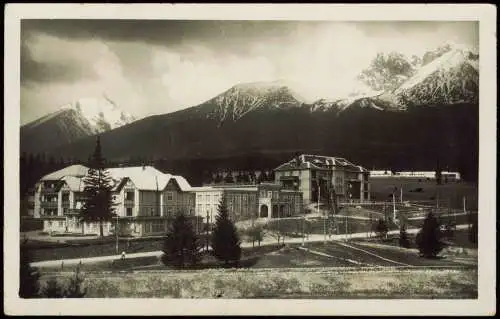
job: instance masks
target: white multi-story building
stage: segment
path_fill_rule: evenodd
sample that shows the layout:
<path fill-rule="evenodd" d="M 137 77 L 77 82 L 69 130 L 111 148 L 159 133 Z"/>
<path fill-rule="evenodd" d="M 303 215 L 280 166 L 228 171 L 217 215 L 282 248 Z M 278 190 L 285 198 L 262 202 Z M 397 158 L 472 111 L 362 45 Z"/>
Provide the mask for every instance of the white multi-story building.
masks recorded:
<path fill-rule="evenodd" d="M 329 190 L 334 190 L 338 200 L 342 201 L 359 202 L 370 201 L 369 171 L 362 167 L 354 164 L 343 158 L 314 155 L 303 155 L 298 156 L 287 162 L 281 165 L 275 169 L 275 181 L 287 188 L 300 190 L 303 194 L 303 198 L 304 204 L 310 204 L 319 201 L 323 202 L 329 195 Z"/>
<path fill-rule="evenodd" d="M 175 214 L 182 212 L 188 216 L 194 217 L 194 194 L 190 191 L 191 187 L 183 177 L 169 174 L 165 174 L 148 165 L 140 167 L 131 167 L 109 168 L 108 171 L 113 181 L 113 197 L 115 205 L 114 207 L 116 215 L 114 220 L 104 224 L 104 233 L 108 234 L 117 227 L 120 234 L 136 236 L 148 236 L 158 234 L 164 234 Z M 44 220 L 44 231 L 51 232 L 89 233 L 98 234 L 100 226 L 96 223 L 80 222 L 80 212 L 83 202 L 84 179 L 89 168 L 81 165 L 73 165 L 42 177 L 36 186 L 34 217 Z"/>

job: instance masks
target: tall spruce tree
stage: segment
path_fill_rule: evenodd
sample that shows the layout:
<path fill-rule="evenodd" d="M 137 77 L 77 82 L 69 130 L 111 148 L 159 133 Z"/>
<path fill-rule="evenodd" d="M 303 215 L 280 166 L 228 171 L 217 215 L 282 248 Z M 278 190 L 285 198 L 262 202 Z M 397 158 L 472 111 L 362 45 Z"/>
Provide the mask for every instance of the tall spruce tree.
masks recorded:
<path fill-rule="evenodd" d="M 229 215 L 225 200 L 224 194 L 219 203 L 218 209 L 218 213 L 212 235 L 211 244 L 215 257 L 219 260 L 224 262 L 226 266 L 230 264 L 238 263 L 241 257 L 241 251 L 239 235 L 238 236 L 237 230 L 233 222 L 229 219 Z"/>
<path fill-rule="evenodd" d="M 421 255 L 427 258 L 431 258 L 436 256 L 444 247 L 442 240 L 443 235 L 440 229 L 440 225 L 438 220 L 431 211 L 427 216 L 421 229 L 417 234 L 416 239 L 416 243 L 418 248 Z"/>
<path fill-rule="evenodd" d="M 103 226 L 104 222 L 111 221 L 115 213 L 114 204 L 112 193 L 112 180 L 108 172 L 105 167 L 105 160 L 102 155 L 99 136 L 97 138 L 95 149 L 88 164 L 89 168 L 88 172 L 84 179 L 84 189 L 83 193 L 84 199 L 80 215 L 81 220 L 87 222 L 99 222 L 99 233 L 102 238 L 103 236 Z"/>
<path fill-rule="evenodd" d="M 195 232 L 191 223 L 182 212 L 176 216 L 164 242 L 162 261 L 165 265 L 173 265 L 178 268 L 182 268 L 188 265 L 194 265 L 198 263 L 200 259 L 200 251 L 201 245 L 198 237 Z"/>

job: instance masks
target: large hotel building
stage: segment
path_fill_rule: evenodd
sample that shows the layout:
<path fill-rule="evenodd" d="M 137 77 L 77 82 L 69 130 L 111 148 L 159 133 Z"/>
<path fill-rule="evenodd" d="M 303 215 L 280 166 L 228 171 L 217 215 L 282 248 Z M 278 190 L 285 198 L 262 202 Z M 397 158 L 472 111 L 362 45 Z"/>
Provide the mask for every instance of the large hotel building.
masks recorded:
<path fill-rule="evenodd" d="M 203 223 L 214 223 L 220 201 L 224 199 L 232 220 L 266 219 L 296 216 L 304 212 L 304 205 L 318 201 L 318 193 L 324 192 L 333 186 L 339 200 L 364 202 L 370 199 L 368 177 L 368 171 L 341 158 L 312 155 L 301 155 L 275 168 L 275 182 L 246 185 L 228 184 L 193 187 L 181 176 L 164 173 L 150 166 L 108 168 L 113 184 L 113 194 L 116 216 L 114 220 L 105 224 L 104 233 L 109 235 L 117 227 L 119 234 L 139 237 L 161 235 L 165 233 L 177 213 L 182 212 L 191 219 L 198 231 Z M 42 177 L 36 185 L 33 199 L 34 203 L 33 216 L 43 221 L 44 232 L 71 233 L 98 234 L 99 226 L 95 223 L 80 222 L 79 215 L 83 199 L 84 178 L 89 168 L 82 165 L 73 165 Z"/>

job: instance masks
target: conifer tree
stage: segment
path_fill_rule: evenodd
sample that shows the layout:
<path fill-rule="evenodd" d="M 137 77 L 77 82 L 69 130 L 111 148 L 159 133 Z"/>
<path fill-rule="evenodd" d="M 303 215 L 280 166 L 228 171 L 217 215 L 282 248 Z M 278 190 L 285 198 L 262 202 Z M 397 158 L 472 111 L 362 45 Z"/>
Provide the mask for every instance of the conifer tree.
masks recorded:
<path fill-rule="evenodd" d="M 402 247 L 406 248 L 410 248 L 410 243 L 406 229 L 406 227 L 403 223 L 400 229 L 399 245 Z"/>
<path fill-rule="evenodd" d="M 105 167 L 105 161 L 102 155 L 99 136 L 97 138 L 95 149 L 90 159 L 88 172 L 84 179 L 85 184 L 83 193 L 84 199 L 80 215 L 81 220 L 87 222 L 99 222 L 99 233 L 102 238 L 103 236 L 103 223 L 113 219 L 115 209 L 114 208 L 115 204 L 113 200 L 112 191 L 112 180 L 108 172 Z"/>
<path fill-rule="evenodd" d="M 444 247 L 442 240 L 441 242 L 442 235 L 439 222 L 431 211 L 426 218 L 423 225 L 421 229 L 418 233 L 416 239 L 416 243 L 418 248 L 421 255 L 427 258 L 431 258 L 436 256 Z"/>
<path fill-rule="evenodd" d="M 67 298 L 84 298 L 86 294 L 87 290 L 86 288 L 83 288 L 83 284 L 84 278 L 80 271 L 80 266 L 77 266 L 77 267 L 73 275 L 70 279 L 69 284 L 65 292 L 64 291 L 64 296 Z"/>
<path fill-rule="evenodd" d="M 224 262 L 226 266 L 232 263 L 238 263 L 241 257 L 241 251 L 239 235 L 238 236 L 237 230 L 233 222 L 229 219 L 229 215 L 225 200 L 225 196 L 223 194 L 218 207 L 218 213 L 212 235 L 211 243 L 214 255 L 217 259 Z"/>
<path fill-rule="evenodd" d="M 188 265 L 194 265 L 198 263 L 200 259 L 200 251 L 201 245 L 198 237 L 193 229 L 193 226 L 183 213 L 179 213 L 176 217 L 173 222 L 172 226 L 167 234 L 163 248 L 162 262 L 166 265 L 173 265 L 178 268 L 182 268 Z"/>
<path fill-rule="evenodd" d="M 388 228 L 387 223 L 383 220 L 385 219 L 380 218 L 377 223 L 375 227 L 375 231 L 380 238 L 386 237 L 386 236 L 388 232 Z"/>

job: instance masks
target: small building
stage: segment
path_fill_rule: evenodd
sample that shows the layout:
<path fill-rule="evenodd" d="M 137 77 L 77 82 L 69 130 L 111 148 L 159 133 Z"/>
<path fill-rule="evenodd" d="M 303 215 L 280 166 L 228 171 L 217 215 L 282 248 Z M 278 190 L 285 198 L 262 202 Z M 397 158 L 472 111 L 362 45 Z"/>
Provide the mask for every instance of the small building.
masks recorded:
<path fill-rule="evenodd" d="M 393 176 L 393 172 L 390 170 L 371 170 L 369 175 L 371 179 L 372 178 L 385 177 L 389 177 Z"/>
<path fill-rule="evenodd" d="M 338 201 L 355 202 L 364 202 L 370 200 L 369 171 L 362 167 L 354 164 L 343 158 L 315 155 L 308 155 L 302 154 L 279 166 L 275 170 L 275 182 L 281 184 L 284 188 L 302 191 L 304 204 L 309 204 L 319 202 L 325 202 L 333 191 Z"/>

